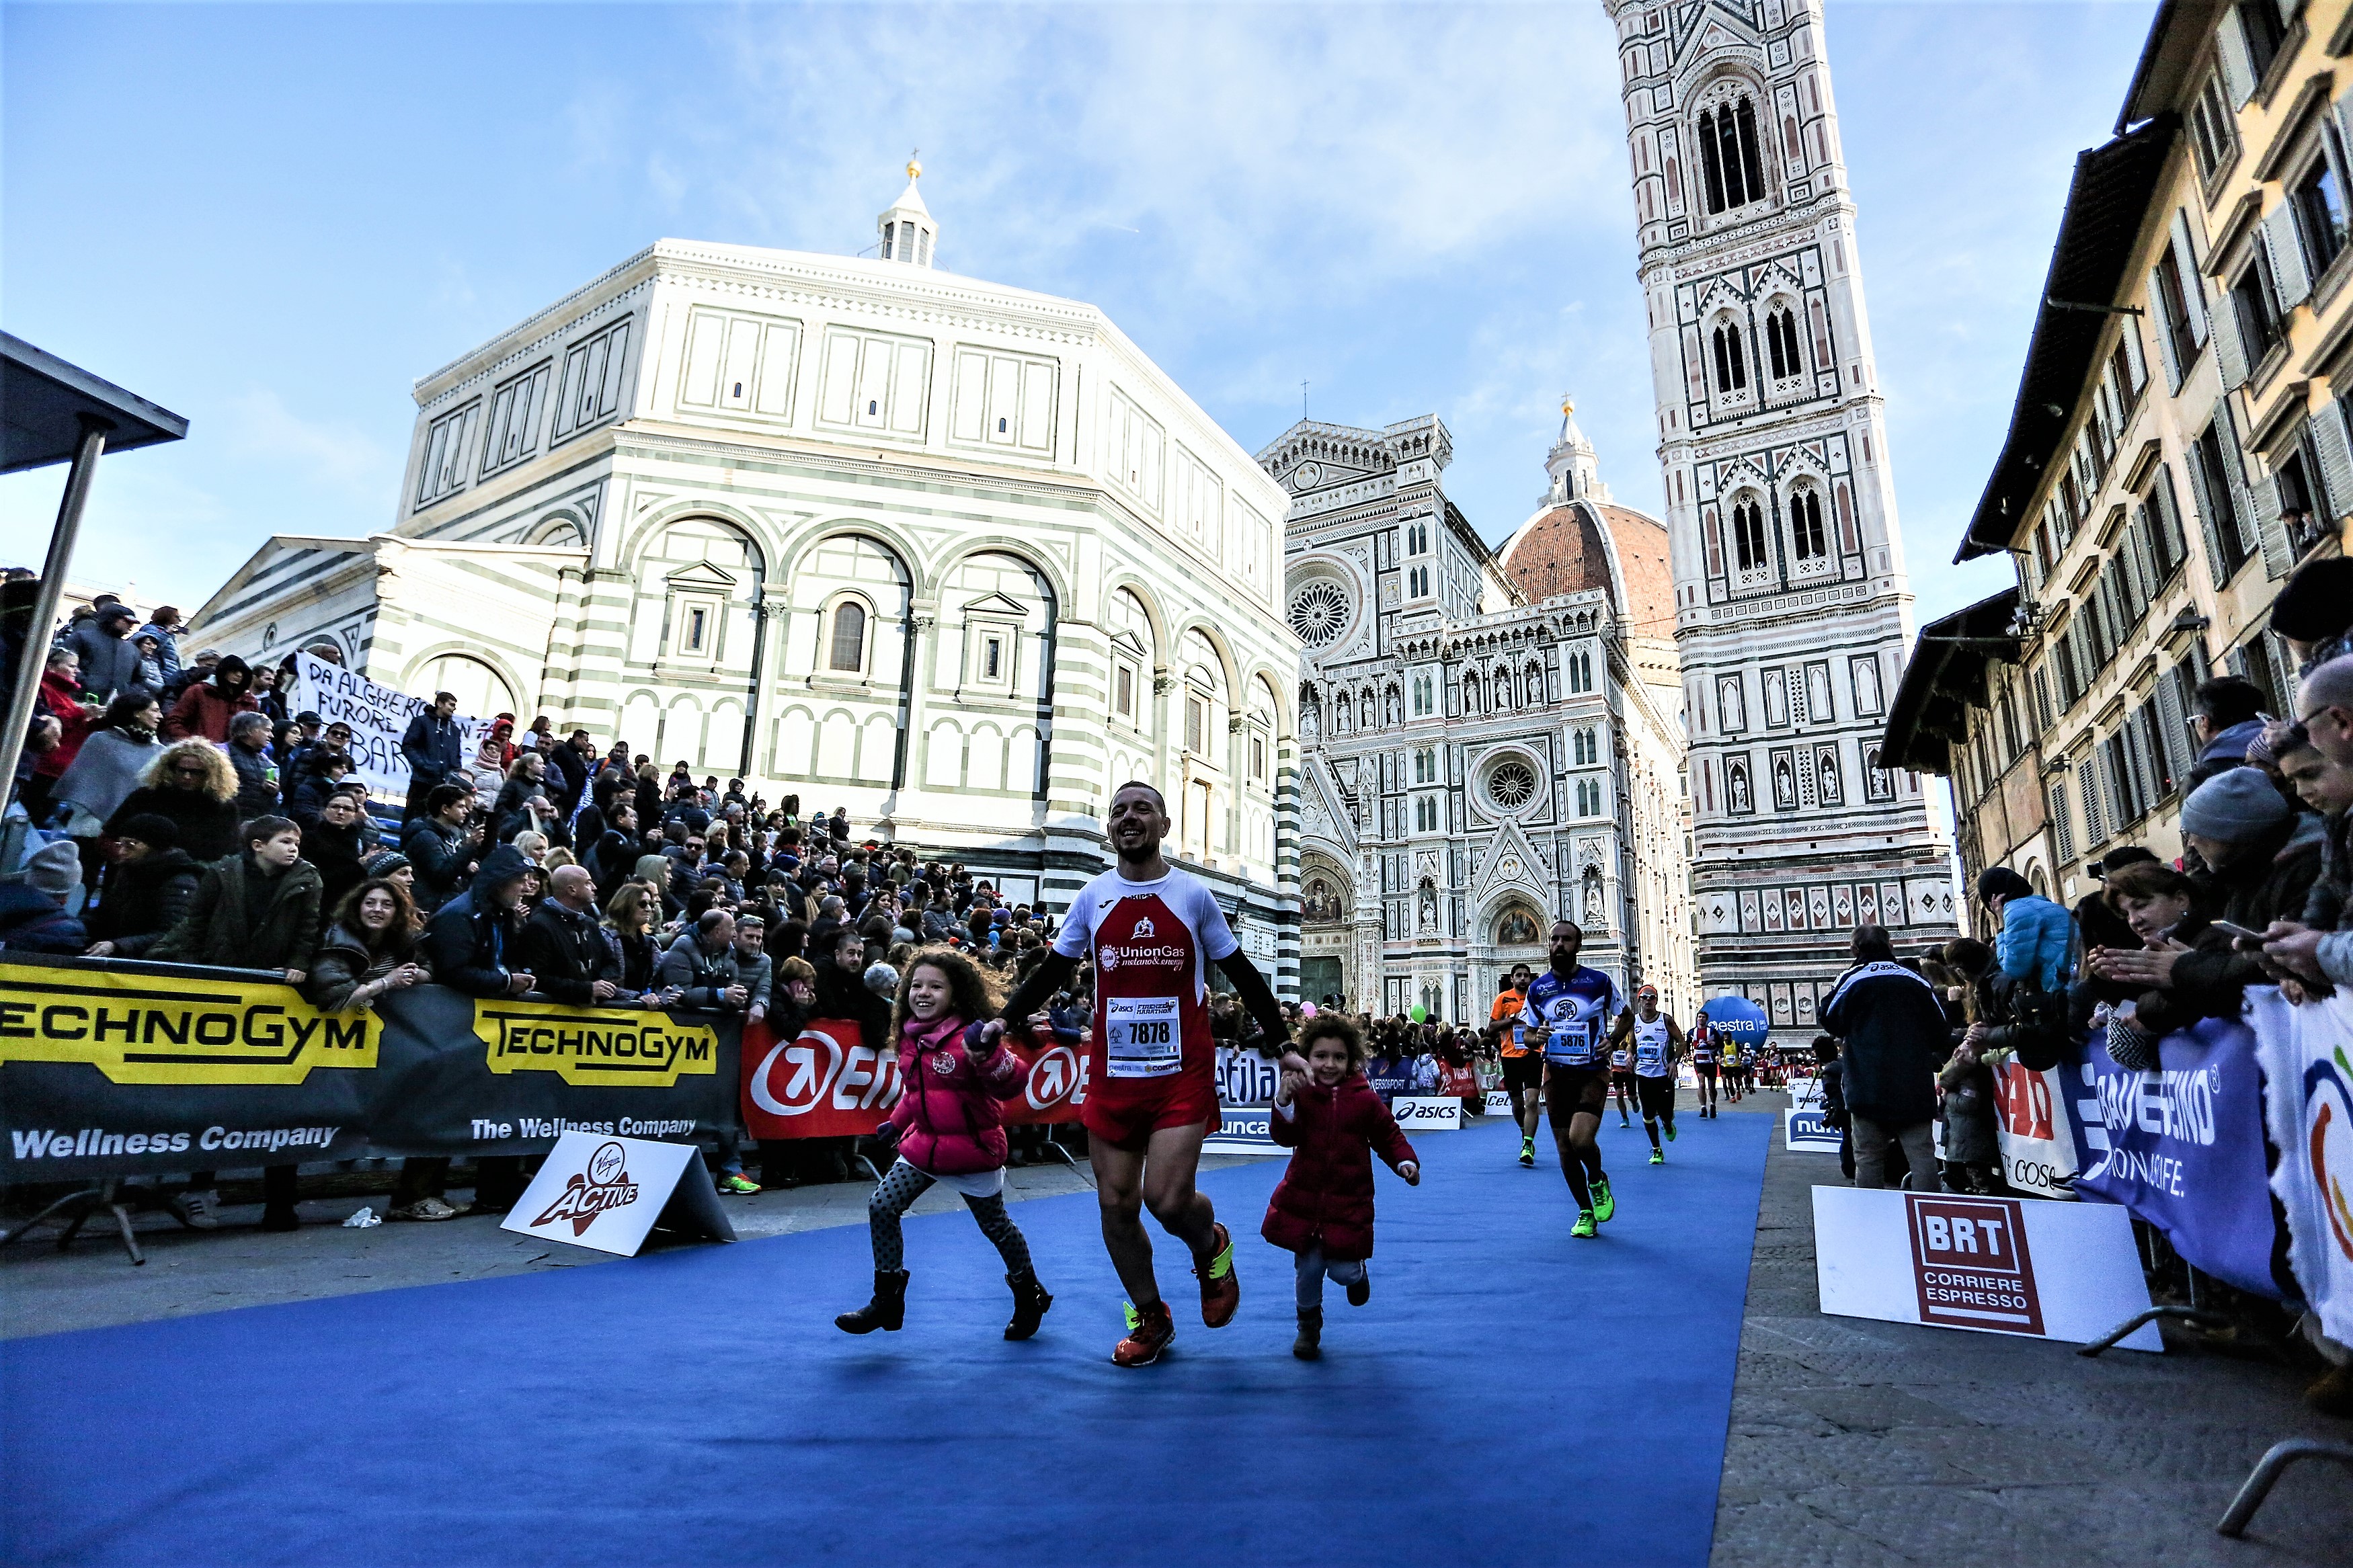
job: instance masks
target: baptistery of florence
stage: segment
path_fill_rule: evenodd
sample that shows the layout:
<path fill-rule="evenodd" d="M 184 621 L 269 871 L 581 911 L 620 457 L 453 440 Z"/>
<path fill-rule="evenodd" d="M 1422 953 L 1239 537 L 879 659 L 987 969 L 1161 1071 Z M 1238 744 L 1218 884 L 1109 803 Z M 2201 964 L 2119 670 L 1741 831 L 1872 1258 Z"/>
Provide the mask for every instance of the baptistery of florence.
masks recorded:
<path fill-rule="evenodd" d="M 1282 617 L 1277 533 L 1287 498 L 1242 449 L 1094 306 L 953 274 L 912 163 L 905 191 L 878 219 L 878 243 L 860 258 L 664 239 L 418 382 L 409 459 L 388 527 L 362 536 L 273 537 L 201 610 L 201 640 L 253 658 L 331 642 L 350 667 L 411 694 L 450 689 L 468 713 L 544 714 L 659 759 L 849 815 L 859 827 L 958 858 L 1012 894 L 1057 907 L 1109 861 L 1098 816 L 1123 780 L 1156 784 L 1176 820 L 1170 852 L 1212 884 L 1245 946 L 1289 993 L 1296 979 L 1291 849 L 1299 643 Z"/>
<path fill-rule="evenodd" d="M 1660 521 L 1614 502 L 1567 401 L 1538 508 L 1498 549 L 1491 549 L 1441 488 L 1452 439 L 1434 415 L 1374 429 L 1303 421 L 1262 449 L 1259 460 L 1291 495 L 1284 562 L 1288 617 L 1305 647 L 1300 689 L 1302 993 L 1393 1013 L 1419 1005 L 1440 1018 L 1481 1020 L 1513 964 L 1544 968 L 1551 922 L 1570 917 L 1587 930 L 1584 960 L 1630 987 L 1648 981 L 1686 1018 L 1697 997 L 1684 846 L 1686 802 L 1667 534 Z"/>

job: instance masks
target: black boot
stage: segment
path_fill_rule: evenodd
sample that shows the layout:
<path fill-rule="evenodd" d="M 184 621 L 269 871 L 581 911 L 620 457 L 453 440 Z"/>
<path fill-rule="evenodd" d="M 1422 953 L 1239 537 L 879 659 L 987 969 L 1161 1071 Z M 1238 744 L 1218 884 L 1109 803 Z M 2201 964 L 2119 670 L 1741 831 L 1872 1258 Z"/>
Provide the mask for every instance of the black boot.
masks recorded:
<path fill-rule="evenodd" d="M 1021 1341 L 1033 1337 L 1054 1300 L 1039 1284 L 1032 1269 L 1005 1276 L 1014 1296 L 1014 1315 L 1003 1333 L 1008 1341 Z"/>
<path fill-rule="evenodd" d="M 1323 1310 L 1320 1307 L 1297 1309 L 1298 1328 L 1293 1349 L 1294 1357 L 1306 1361 L 1320 1360 L 1320 1336 L 1323 1324 Z"/>
<path fill-rule="evenodd" d="M 873 1298 L 864 1307 L 838 1316 L 835 1321 L 839 1328 L 853 1334 L 865 1334 L 879 1329 L 896 1331 L 902 1327 L 904 1300 L 909 1277 L 908 1270 L 876 1271 Z"/>

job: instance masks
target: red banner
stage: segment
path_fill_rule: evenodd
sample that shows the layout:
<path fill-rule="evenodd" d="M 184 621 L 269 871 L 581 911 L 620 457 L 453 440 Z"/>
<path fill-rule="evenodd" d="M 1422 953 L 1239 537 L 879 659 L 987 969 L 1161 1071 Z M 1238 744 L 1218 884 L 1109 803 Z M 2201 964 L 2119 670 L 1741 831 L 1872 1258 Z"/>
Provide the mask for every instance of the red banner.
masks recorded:
<path fill-rule="evenodd" d="M 1439 1094 L 1448 1096 L 1471 1096 L 1479 1093 L 1479 1089 L 1475 1070 L 1467 1064 L 1461 1067 L 1441 1063 L 1440 1067 L 1440 1079 L 1437 1089 Z"/>
<path fill-rule="evenodd" d="M 749 1135 L 761 1140 L 863 1135 L 875 1131 L 900 1094 L 901 1084 L 895 1050 L 885 1057 L 863 1043 L 855 1020 L 812 1019 L 796 1039 L 783 1041 L 766 1023 L 745 1026 L 743 1038 L 741 1109 Z M 1023 1093 L 1002 1106 L 1008 1125 L 1076 1121 L 1085 1097 L 1089 1063 L 1083 1047 L 1050 1043 L 1038 1049 L 1017 1038 L 1013 1047 L 1028 1070 Z"/>

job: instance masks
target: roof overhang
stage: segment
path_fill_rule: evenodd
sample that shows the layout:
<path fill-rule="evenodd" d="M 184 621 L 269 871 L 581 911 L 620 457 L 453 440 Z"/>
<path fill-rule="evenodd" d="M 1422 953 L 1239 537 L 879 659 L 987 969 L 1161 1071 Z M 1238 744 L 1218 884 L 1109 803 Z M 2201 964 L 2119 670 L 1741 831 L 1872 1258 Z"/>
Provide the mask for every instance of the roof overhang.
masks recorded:
<path fill-rule="evenodd" d="M 1988 671 L 1993 662 L 2018 663 L 2020 641 L 2010 629 L 2019 604 L 2019 591 L 2014 585 L 1922 629 L 1895 695 L 1881 745 L 1881 765 L 1949 775 L 1951 748 L 1965 737 L 1967 710 L 1988 704 Z"/>
<path fill-rule="evenodd" d="M 2126 287 L 2128 267 L 2181 123 L 2169 113 L 2079 157 L 2044 285 L 2005 443 L 1954 559 L 1958 562 L 2010 549 L 2031 522 L 2030 506 L 2074 421 L 2076 407 L 2095 370 L 2110 312 Z"/>
<path fill-rule="evenodd" d="M 2165 0 L 2153 22 L 2114 129 L 2120 136 L 2131 126 L 2183 106 L 2187 100 L 2189 72 L 2200 57 L 2207 40 L 2213 35 L 2232 0 Z"/>
<path fill-rule="evenodd" d="M 0 332 L 0 472 L 15 472 L 71 460 L 80 446 L 85 419 L 104 426 L 106 450 L 111 453 L 185 437 L 187 420 L 5 332 Z"/>

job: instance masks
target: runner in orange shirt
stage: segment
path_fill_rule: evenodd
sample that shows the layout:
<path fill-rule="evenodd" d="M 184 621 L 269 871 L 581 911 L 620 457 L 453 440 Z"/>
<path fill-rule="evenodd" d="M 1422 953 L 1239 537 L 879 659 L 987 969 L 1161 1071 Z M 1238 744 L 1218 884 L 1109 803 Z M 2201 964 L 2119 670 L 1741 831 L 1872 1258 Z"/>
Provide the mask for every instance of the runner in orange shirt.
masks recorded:
<path fill-rule="evenodd" d="M 1512 1100 L 1514 1119 L 1524 1131 L 1523 1145 L 1517 1160 L 1524 1168 L 1535 1167 L 1535 1142 L 1543 1075 L 1543 1056 L 1526 1045 L 1525 1026 L 1520 1021 L 1533 972 L 1526 963 L 1514 966 L 1507 986 L 1497 995 L 1491 1008 L 1489 1037 L 1498 1043 L 1505 1089 Z"/>

